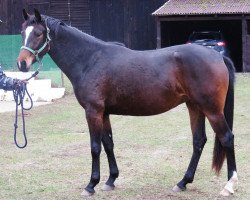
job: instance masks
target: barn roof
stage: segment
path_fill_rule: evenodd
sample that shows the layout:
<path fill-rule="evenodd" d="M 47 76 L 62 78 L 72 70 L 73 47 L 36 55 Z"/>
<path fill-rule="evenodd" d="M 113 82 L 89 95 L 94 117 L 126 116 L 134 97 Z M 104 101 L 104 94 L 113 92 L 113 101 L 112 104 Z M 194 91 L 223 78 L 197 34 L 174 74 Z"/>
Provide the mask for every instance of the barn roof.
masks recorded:
<path fill-rule="evenodd" d="M 200 15 L 221 14 L 250 14 L 250 0 L 170 0 L 166 2 L 166 3 L 153 13 L 153 15 L 158 16 L 179 15 Z"/>

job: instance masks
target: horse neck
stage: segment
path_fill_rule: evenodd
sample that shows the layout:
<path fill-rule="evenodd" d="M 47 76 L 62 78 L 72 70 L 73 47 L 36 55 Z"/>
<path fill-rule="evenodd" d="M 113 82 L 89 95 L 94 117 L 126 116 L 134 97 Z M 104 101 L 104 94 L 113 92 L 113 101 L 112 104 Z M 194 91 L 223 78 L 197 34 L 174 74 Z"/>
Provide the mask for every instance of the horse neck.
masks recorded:
<path fill-rule="evenodd" d="M 81 71 L 83 71 L 88 62 L 92 55 L 103 47 L 104 44 L 105 43 L 91 36 L 81 32 L 79 30 L 66 26 L 62 26 L 64 27 L 60 27 L 56 34 L 55 32 L 50 33 L 52 39 L 50 45 L 50 49 L 49 54 L 53 60 L 57 65 L 67 76 L 71 81 L 76 79 L 80 76 L 79 71 L 79 67 L 81 67 Z"/>

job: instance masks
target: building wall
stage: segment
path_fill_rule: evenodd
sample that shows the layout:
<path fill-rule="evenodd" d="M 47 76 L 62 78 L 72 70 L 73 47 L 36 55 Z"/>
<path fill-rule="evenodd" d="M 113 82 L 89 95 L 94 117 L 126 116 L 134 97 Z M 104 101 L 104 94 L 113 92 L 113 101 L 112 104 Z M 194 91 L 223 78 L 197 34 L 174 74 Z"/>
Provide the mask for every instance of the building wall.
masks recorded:
<path fill-rule="evenodd" d="M 0 11 L 0 19 L 4 22 L 0 28 L 0 35 L 6 34 L 4 35 L 11 34 L 19 34 L 21 29 L 21 24 L 23 21 L 22 13 L 22 9 L 25 8 L 29 13 L 33 13 L 33 9 L 35 8 L 39 10 L 41 14 L 49 15 L 56 18 L 60 19 L 69 24 L 78 28 L 83 31 L 88 32 L 86 33 L 91 33 L 90 20 L 90 15 L 89 0 L 40 0 L 39 1 L 35 0 L 1 0 Z"/>
<path fill-rule="evenodd" d="M 68 24 L 78 28 L 79 29 L 85 32 L 90 34 L 91 33 L 90 20 L 90 12 L 89 1 L 92 1 L 90 0 L 69 0 L 71 1 L 65 0 L 50 0 L 50 10 L 48 15 L 62 20 Z"/>
<path fill-rule="evenodd" d="M 156 48 L 156 23 L 155 18 L 150 14 L 167 1 L 165 0 L 101 0 L 90 0 L 91 16 L 91 34 L 105 41 L 118 41 L 123 43 L 130 48 L 142 50 L 143 49 L 152 49 Z"/>
<path fill-rule="evenodd" d="M 155 18 L 150 14 L 156 9 L 163 4 L 167 0 L 38 0 L 1 0 L 0 11 L 0 18 L 5 22 L 0 28 L 0 34 L 19 34 L 21 29 L 21 24 L 23 20 L 22 15 L 22 9 L 26 8 L 29 13 L 33 13 L 33 9 L 36 8 L 42 13 L 62 20 L 68 24 L 72 25 L 87 33 L 89 33 L 105 41 L 118 41 L 133 49 L 152 49 L 156 48 L 156 31 Z"/>
<path fill-rule="evenodd" d="M 0 27 L 0 34 L 19 34 L 21 29 L 22 17 L 22 8 L 25 7 L 25 1 L 23 0 L 1 0 L 0 9 L 0 18 L 3 22 Z"/>
<path fill-rule="evenodd" d="M 243 47 L 243 71 L 246 72 L 250 72 L 250 16 L 249 16 L 245 18 L 247 19 L 243 19 L 242 24 L 242 31 L 243 35 L 242 39 Z"/>

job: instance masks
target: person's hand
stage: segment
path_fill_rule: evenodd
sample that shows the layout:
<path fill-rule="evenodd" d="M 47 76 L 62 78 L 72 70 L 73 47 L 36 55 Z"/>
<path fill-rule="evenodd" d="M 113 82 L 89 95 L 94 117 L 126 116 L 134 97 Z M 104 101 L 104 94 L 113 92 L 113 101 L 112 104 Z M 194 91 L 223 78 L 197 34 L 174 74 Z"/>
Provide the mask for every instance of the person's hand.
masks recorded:
<path fill-rule="evenodd" d="M 13 86 L 16 87 L 23 85 L 28 83 L 29 82 L 25 79 L 21 80 L 22 79 L 14 79 L 13 82 Z"/>
<path fill-rule="evenodd" d="M 27 84 L 28 84 L 28 83 L 27 79 L 18 80 L 22 83 Z"/>

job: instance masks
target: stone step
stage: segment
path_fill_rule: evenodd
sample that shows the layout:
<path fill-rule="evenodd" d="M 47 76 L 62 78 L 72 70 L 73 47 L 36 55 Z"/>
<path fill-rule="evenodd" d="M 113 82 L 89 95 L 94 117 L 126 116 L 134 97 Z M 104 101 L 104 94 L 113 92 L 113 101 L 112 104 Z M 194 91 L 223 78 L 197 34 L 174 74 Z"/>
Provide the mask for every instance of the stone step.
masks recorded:
<path fill-rule="evenodd" d="M 27 89 L 34 102 L 50 102 L 56 99 L 62 98 L 63 97 L 65 92 L 65 88 L 51 88 L 51 80 L 47 79 L 39 79 L 39 80 L 32 78 L 27 85 Z M 21 79 L 25 79 L 29 78 L 32 74 L 31 72 L 27 73 L 19 72 L 5 72 L 6 75 L 10 77 Z M 12 101 L 14 100 L 12 91 L 8 91 L 0 90 L 0 100 L 3 101 Z M 28 100 L 28 98 L 26 95 L 25 100 Z"/>
<path fill-rule="evenodd" d="M 6 76 L 14 78 L 22 79 L 26 79 L 30 77 L 31 77 L 31 75 L 35 72 L 13 72 L 5 71 L 4 74 L 5 72 Z M 34 79 L 33 77 L 32 79 Z"/>

